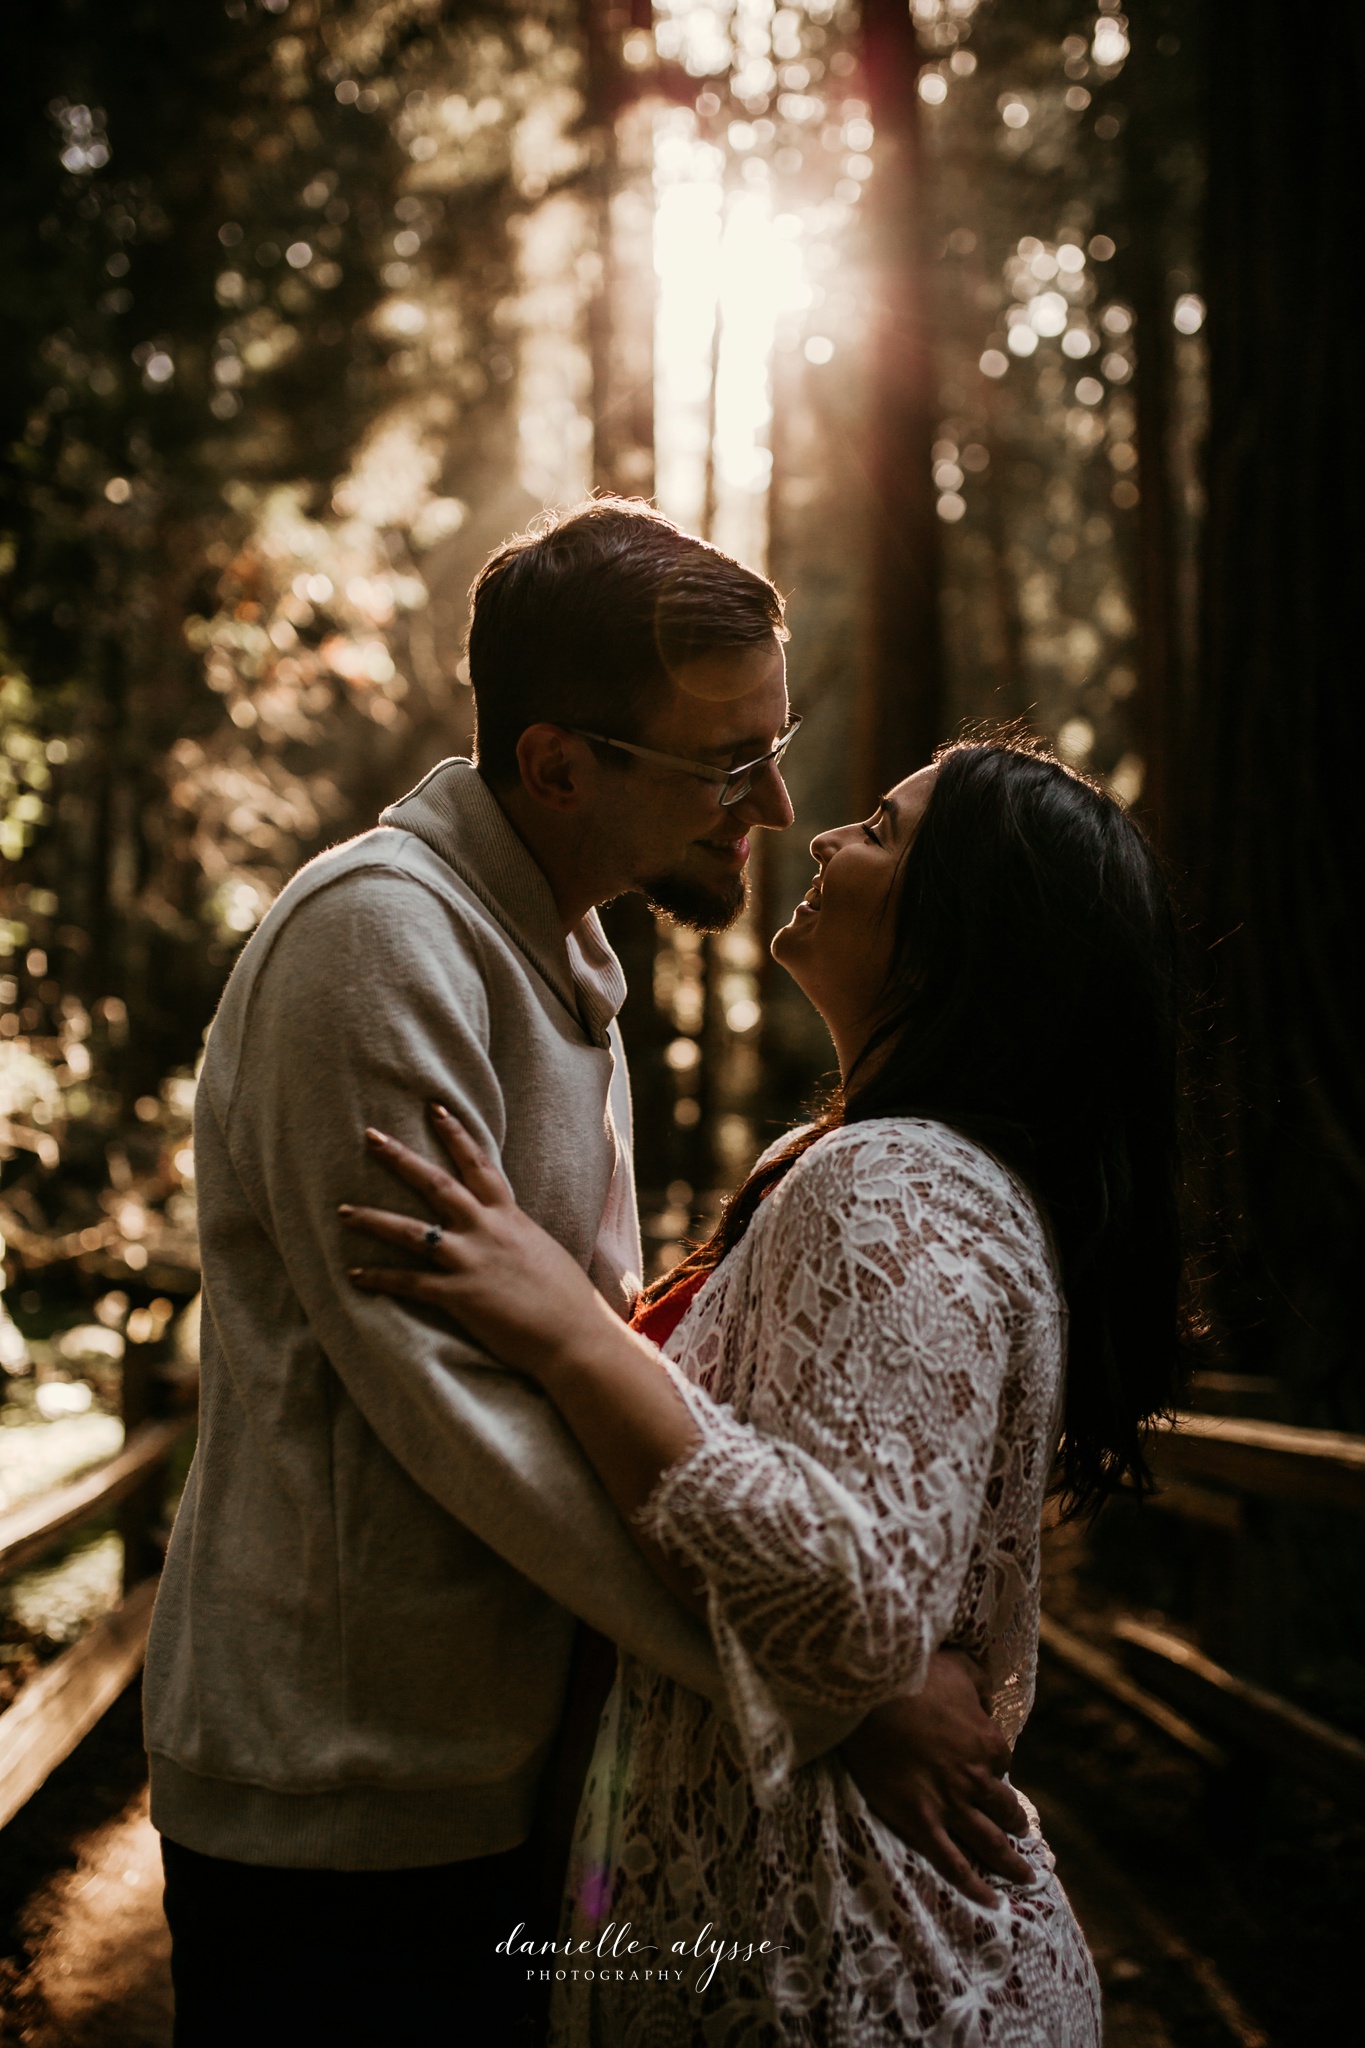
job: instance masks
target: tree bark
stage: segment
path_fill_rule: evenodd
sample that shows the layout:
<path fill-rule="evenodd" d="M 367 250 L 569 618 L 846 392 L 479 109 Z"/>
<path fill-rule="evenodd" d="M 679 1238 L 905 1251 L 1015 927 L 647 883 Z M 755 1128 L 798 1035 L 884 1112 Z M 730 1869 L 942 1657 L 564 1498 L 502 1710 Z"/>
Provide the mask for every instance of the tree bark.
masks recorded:
<path fill-rule="evenodd" d="M 913 26 L 903 0 L 867 0 L 863 10 L 865 66 L 878 151 L 878 168 L 868 197 L 875 277 L 867 465 L 871 533 L 867 654 L 861 719 L 860 792 L 868 800 L 925 761 L 945 735 L 944 661 L 939 611 L 940 541 L 931 476 L 931 452 L 937 409 L 936 375 L 931 342 L 924 244 L 926 207 L 918 136 L 917 55 Z"/>
<path fill-rule="evenodd" d="M 1136 732 L 1145 768 L 1141 812 L 1164 849 L 1173 852 L 1186 712 L 1175 613 L 1173 486 L 1170 456 L 1174 376 L 1172 307 L 1175 296 L 1166 279 L 1171 256 L 1170 185 L 1162 164 L 1172 136 L 1166 87 L 1171 66 L 1155 49 L 1155 22 L 1134 24 L 1132 51 L 1125 68 L 1131 94 L 1125 141 L 1126 198 L 1132 237 L 1114 264 L 1116 279 L 1128 292 L 1136 321 L 1136 366 L 1133 389 L 1137 419 L 1138 477 L 1141 495 L 1137 511 L 1137 596 L 1140 685 L 1134 709 Z"/>
<path fill-rule="evenodd" d="M 1365 19 L 1357 9 L 1330 9 L 1315 20 L 1312 52 L 1286 62 L 1282 17 L 1267 0 L 1213 0 L 1210 10 L 1208 289 L 1211 401 L 1201 683 L 1192 821 L 1216 973 L 1215 1055 L 1232 1101 L 1221 1187 L 1238 1257 L 1220 1283 L 1224 1315 L 1241 1351 L 1284 1379 L 1295 1420 L 1365 1429 L 1355 1277 L 1365 1176 L 1365 971 L 1359 935 L 1365 876 L 1361 792 L 1362 421 L 1358 172 Z"/>

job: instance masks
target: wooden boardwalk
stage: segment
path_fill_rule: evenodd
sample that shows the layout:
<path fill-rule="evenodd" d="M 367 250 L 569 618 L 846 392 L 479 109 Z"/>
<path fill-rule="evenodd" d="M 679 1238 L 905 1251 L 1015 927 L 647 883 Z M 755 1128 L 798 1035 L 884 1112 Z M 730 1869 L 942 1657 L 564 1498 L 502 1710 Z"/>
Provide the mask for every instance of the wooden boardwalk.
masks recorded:
<path fill-rule="evenodd" d="M 157 1839 L 148 1819 L 139 1734 L 138 1686 L 134 1685 L 0 1837 L 0 1880 L 17 1879 L 0 1902 L 9 1923 L 0 1946 L 0 2048 L 170 2048 L 172 2007 Z M 1271 2048 L 1271 2037 L 1244 2008 L 1213 1962 L 1173 1929 L 1139 1878 L 1121 1866 L 1071 1805 L 1026 1779 L 1106 1986 L 1106 2048 Z"/>

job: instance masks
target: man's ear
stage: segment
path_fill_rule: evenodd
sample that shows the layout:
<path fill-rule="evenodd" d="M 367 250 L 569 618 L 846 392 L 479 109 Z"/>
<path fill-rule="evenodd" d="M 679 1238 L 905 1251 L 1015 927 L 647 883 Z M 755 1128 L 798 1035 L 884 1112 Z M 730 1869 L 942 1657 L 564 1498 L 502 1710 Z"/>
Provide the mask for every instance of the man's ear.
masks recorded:
<path fill-rule="evenodd" d="M 558 725 L 541 722 L 525 728 L 518 741 L 516 752 L 522 787 L 533 800 L 547 808 L 563 813 L 580 809 L 593 777 L 595 765 L 588 744 Z"/>

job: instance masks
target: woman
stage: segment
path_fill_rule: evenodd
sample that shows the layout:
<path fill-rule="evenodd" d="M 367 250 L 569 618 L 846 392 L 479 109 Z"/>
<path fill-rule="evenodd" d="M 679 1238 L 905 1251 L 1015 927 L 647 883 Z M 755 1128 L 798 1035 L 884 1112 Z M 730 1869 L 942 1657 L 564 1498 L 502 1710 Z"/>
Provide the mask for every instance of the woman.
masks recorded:
<path fill-rule="evenodd" d="M 1145 1479 L 1139 1431 L 1173 1397 L 1178 1282 L 1172 924 L 1162 879 L 1139 829 L 1104 792 L 1029 745 L 995 742 L 953 747 L 890 793 L 870 820 L 816 838 L 817 879 L 772 948 L 827 1022 L 840 1060 L 841 1092 L 827 1114 L 760 1160 L 710 1240 L 655 1289 L 633 1332 L 616 1320 L 569 1258 L 517 1210 L 503 1181 L 443 1112 L 435 1112 L 459 1181 L 374 1133 L 371 1142 L 446 1224 L 432 1248 L 438 1272 L 359 1271 L 357 1283 L 445 1310 L 555 1400 L 660 1574 L 707 1615 L 728 1686 L 730 1715 L 623 1657 L 581 1806 L 565 1930 L 586 1940 L 610 1920 L 655 1947 L 620 1973 L 559 1987 L 554 2038 L 563 2043 L 1043 2044 L 1095 2043 L 1100 2019 L 1094 1968 L 1036 1825 L 1021 1845 L 1035 1881 L 1005 1886 L 994 1910 L 969 1902 L 874 1816 L 835 1755 L 795 1769 L 783 1701 L 861 1716 L 919 1683 L 939 1643 L 965 1647 L 987 1671 L 993 1712 L 1013 1740 L 1033 1700 L 1041 1509 L 1061 1432 L 1061 1485 L 1073 1509 Z M 362 1210 L 347 1220 L 408 1251 L 435 1235 L 414 1219 Z"/>

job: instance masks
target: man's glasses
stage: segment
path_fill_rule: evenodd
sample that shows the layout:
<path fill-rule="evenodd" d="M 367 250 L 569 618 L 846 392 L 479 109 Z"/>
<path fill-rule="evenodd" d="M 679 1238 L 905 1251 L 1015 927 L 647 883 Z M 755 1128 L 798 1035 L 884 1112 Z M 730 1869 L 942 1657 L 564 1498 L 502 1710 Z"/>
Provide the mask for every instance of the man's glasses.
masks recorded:
<path fill-rule="evenodd" d="M 720 807 L 729 808 L 746 798 L 760 774 L 769 766 L 777 770 L 802 723 L 802 714 L 792 714 L 769 752 L 753 760 L 736 766 L 729 770 L 672 756 L 638 745 L 575 728 L 565 728 L 575 735 L 595 744 L 622 751 L 653 765 L 688 773 L 717 787 Z"/>

